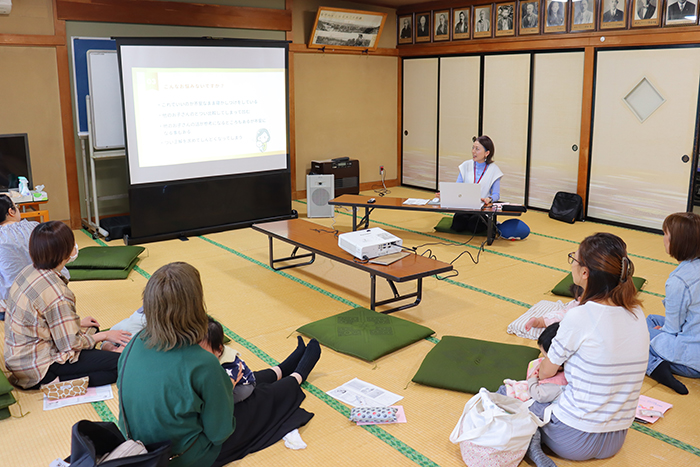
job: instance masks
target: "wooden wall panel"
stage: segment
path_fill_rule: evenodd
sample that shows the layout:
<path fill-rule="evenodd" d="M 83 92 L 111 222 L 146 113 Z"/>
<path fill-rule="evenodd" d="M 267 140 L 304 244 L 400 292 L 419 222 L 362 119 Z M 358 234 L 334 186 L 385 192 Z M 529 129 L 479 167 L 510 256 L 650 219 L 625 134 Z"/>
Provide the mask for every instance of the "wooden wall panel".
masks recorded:
<path fill-rule="evenodd" d="M 177 25 L 230 28 L 276 30 L 283 31 L 292 31 L 292 16 L 289 10 L 263 8 L 240 7 L 146 0 L 57 0 L 58 19 L 62 20 L 169 25 Z"/>

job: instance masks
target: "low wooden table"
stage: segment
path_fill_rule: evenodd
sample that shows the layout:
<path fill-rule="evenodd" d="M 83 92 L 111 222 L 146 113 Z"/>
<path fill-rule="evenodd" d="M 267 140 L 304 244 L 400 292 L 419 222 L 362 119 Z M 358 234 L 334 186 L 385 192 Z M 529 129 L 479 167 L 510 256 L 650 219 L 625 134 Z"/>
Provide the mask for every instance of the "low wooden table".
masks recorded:
<path fill-rule="evenodd" d="M 353 230 L 364 229 L 369 228 L 369 217 L 373 209 L 384 209 L 407 210 L 430 212 L 463 213 L 472 213 L 481 215 L 485 218 L 487 225 L 487 244 L 490 246 L 495 238 L 496 230 L 496 216 L 520 216 L 521 212 L 505 211 L 500 211 L 495 207 L 491 206 L 476 210 L 452 208 L 443 208 L 438 205 L 404 205 L 403 203 L 407 198 L 376 197 L 374 203 L 367 202 L 370 197 L 357 195 L 344 194 L 329 201 L 328 204 L 332 205 L 347 206 L 352 207 L 353 217 Z M 365 213 L 359 224 L 357 221 L 357 209 L 363 207 Z"/>
<path fill-rule="evenodd" d="M 383 311 L 381 313 L 390 313 L 418 305 L 422 298 L 422 278 L 453 270 L 453 265 L 414 254 L 413 253 L 387 266 L 361 262 L 338 246 L 338 239 L 333 230 L 302 219 L 292 219 L 266 223 L 254 224 L 252 228 L 267 235 L 269 239 L 269 257 L 271 269 L 278 270 L 307 265 L 313 263 L 317 254 L 366 272 L 370 274 L 371 283 L 370 290 L 370 308 L 375 311 L 376 307 L 415 297 L 414 302 Z M 388 299 L 376 301 L 376 276 L 384 278 L 388 281 L 394 296 Z M 273 243 L 274 238 L 294 246 L 291 256 L 282 258 L 274 258 Z M 416 291 L 408 294 L 400 295 L 394 283 L 413 281 L 417 281 Z M 310 252 L 298 255 L 299 248 Z M 283 266 L 277 265 L 284 262 L 294 262 Z"/>

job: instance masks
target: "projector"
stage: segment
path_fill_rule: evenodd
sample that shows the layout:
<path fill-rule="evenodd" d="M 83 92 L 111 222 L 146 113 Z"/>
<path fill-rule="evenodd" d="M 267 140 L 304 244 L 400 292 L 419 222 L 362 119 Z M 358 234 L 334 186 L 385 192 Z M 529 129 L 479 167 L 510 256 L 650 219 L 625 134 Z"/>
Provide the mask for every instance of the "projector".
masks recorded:
<path fill-rule="evenodd" d="M 3 15 L 8 15 L 11 13 L 12 5 L 12 1 L 10 0 L 0 0 L 0 14 Z"/>
<path fill-rule="evenodd" d="M 359 259 L 366 260 L 386 255 L 397 253 L 401 251 L 402 240 L 392 234 L 387 232 L 380 228 L 373 228 L 364 230 L 345 233 L 338 236 L 338 243 L 339 247 Z"/>

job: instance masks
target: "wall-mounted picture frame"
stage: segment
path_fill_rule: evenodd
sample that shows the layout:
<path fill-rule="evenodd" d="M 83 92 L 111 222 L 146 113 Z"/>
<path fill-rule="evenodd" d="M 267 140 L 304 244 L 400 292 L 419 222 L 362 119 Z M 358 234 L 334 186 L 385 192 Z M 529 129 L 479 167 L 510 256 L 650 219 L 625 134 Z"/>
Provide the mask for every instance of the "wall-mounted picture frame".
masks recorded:
<path fill-rule="evenodd" d="M 571 31 L 589 31 L 595 29 L 596 7 L 596 0 L 572 0 L 571 17 Z"/>
<path fill-rule="evenodd" d="M 492 29 L 491 25 L 492 13 L 492 5 L 479 5 L 474 7 L 474 15 L 473 38 L 485 38 L 492 37 Z"/>
<path fill-rule="evenodd" d="M 519 35 L 538 34 L 540 30 L 540 0 L 521 0 L 519 4 Z"/>
<path fill-rule="evenodd" d="M 496 3 L 496 16 L 495 37 L 514 36 L 515 34 L 515 25 L 514 21 L 515 15 L 515 1 L 502 3 Z"/>
<path fill-rule="evenodd" d="M 335 49 L 363 49 L 376 50 L 380 36 L 386 21 L 387 13 L 375 12 L 324 7 L 319 7 L 309 43 L 308 48 L 318 48 L 331 47 Z"/>
<path fill-rule="evenodd" d="M 686 0 L 682 2 L 681 0 L 667 0 L 666 9 L 666 13 L 664 21 L 664 26 L 689 25 L 693 25 L 697 23 L 697 1 L 691 0 Z"/>
<path fill-rule="evenodd" d="M 627 16 L 626 13 L 626 0 L 601 0 L 601 10 L 599 28 L 602 29 L 618 29 L 625 28 L 626 24 L 625 20 Z"/>
<path fill-rule="evenodd" d="M 466 6 L 465 8 L 457 8 L 453 9 L 453 22 L 454 26 L 453 31 L 453 40 L 468 39 L 470 38 L 470 24 L 471 14 L 470 16 L 471 8 Z"/>
<path fill-rule="evenodd" d="M 659 8 L 660 0 L 634 0 L 631 27 L 640 27 L 659 26 L 661 17 L 661 9 Z"/>
<path fill-rule="evenodd" d="M 434 20 L 433 18 L 434 30 L 433 41 L 444 41 L 449 40 L 450 36 L 450 10 L 441 10 L 439 11 L 434 11 Z"/>
<path fill-rule="evenodd" d="M 430 42 L 431 40 L 431 15 L 429 11 L 425 13 L 416 13 L 415 22 L 416 20 L 415 31 L 415 43 Z"/>
<path fill-rule="evenodd" d="M 545 0 L 546 8 L 544 18 L 544 32 L 547 33 L 566 32 L 566 24 L 568 1 L 554 0 Z"/>
<path fill-rule="evenodd" d="M 397 44 L 413 44 L 413 14 L 408 14 L 406 15 L 399 15 L 397 21 Z"/>

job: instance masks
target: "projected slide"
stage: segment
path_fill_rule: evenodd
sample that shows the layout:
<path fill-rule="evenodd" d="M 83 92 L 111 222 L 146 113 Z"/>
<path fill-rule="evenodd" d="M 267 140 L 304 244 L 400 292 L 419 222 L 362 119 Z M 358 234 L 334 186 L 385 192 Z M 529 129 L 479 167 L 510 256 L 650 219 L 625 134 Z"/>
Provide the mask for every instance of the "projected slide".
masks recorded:
<path fill-rule="evenodd" d="M 122 46 L 121 53 L 130 178 L 132 184 L 147 183 L 274 170 L 287 169 L 287 123 L 286 56 L 284 48 L 154 46 Z"/>

